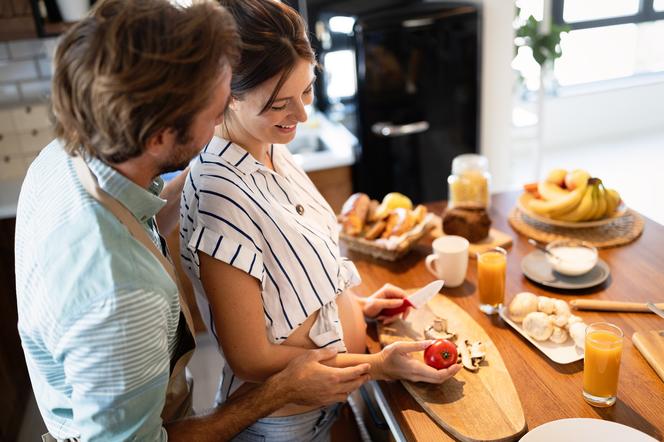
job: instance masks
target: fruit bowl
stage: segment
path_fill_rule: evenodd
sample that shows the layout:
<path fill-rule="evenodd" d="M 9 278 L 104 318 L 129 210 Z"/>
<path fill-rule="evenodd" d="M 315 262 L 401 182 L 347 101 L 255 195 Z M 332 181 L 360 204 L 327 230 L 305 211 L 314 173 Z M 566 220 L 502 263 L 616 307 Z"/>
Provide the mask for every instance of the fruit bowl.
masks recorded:
<path fill-rule="evenodd" d="M 576 221 L 576 222 L 557 220 L 546 217 L 535 213 L 528 208 L 528 201 L 536 197 L 531 193 L 525 192 L 517 199 L 517 208 L 527 217 L 544 224 L 558 227 L 571 228 L 586 228 L 603 226 L 611 223 L 625 215 L 627 211 L 626 205 L 622 203 L 610 217 L 589 221 Z"/>

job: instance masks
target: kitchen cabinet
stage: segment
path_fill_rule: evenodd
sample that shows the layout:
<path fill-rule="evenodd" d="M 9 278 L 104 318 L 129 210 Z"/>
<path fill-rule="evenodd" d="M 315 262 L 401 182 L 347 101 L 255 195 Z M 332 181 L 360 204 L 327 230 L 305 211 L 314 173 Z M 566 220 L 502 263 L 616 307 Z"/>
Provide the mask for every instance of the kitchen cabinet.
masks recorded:
<path fill-rule="evenodd" d="M 37 37 L 37 32 L 33 16 L 30 0 L 3 0 L 0 3 L 0 41 L 4 41 L 33 38 Z"/>
<path fill-rule="evenodd" d="M 7 441 L 16 440 L 30 392 L 30 384 L 26 365 L 17 329 L 17 311 L 14 266 L 14 242 L 15 218 L 0 220 L 0 310 L 1 314 L 0 321 L 0 389 L 2 393 L 0 403 L 0 440 Z"/>
<path fill-rule="evenodd" d="M 343 166 L 332 168 L 309 172 L 308 175 L 321 194 L 331 206 L 335 213 L 339 213 L 343 204 L 352 193 L 352 187 L 351 166 Z"/>

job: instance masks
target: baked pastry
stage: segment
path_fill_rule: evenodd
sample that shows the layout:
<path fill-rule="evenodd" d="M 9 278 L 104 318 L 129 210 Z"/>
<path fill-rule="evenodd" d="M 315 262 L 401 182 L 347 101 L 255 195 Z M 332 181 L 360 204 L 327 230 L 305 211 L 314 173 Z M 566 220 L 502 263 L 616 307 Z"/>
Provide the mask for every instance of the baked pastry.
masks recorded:
<path fill-rule="evenodd" d="M 445 234 L 462 236 L 472 243 L 476 243 L 488 237 L 491 224 L 491 221 L 485 209 L 483 208 L 461 207 L 455 207 L 446 211 L 443 218 L 443 230 Z"/>
<path fill-rule="evenodd" d="M 370 225 L 368 225 L 365 233 L 364 238 L 368 240 L 373 240 L 379 237 L 384 231 L 386 227 L 387 223 L 381 220 L 374 223 Z"/>
<path fill-rule="evenodd" d="M 385 239 L 394 236 L 399 236 L 411 229 L 415 224 L 415 219 L 414 212 L 405 208 L 396 208 L 391 211 L 387 219 L 387 225 L 381 237 Z"/>
<path fill-rule="evenodd" d="M 369 197 L 363 193 L 355 193 L 349 197 L 342 207 L 341 218 L 342 226 L 344 233 L 353 236 L 359 235 L 365 224 L 370 203 Z"/>

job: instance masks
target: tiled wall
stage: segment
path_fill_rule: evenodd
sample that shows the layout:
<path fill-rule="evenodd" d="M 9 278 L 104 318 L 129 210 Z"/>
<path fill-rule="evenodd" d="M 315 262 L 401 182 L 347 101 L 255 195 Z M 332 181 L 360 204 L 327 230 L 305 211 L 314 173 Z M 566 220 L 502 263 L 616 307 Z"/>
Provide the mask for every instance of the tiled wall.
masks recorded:
<path fill-rule="evenodd" d="M 44 101 L 50 92 L 51 62 L 57 41 L 57 38 L 46 39 L 22 40 L 0 43 L 0 106 L 5 107 L 17 104 L 33 104 L 40 101 Z"/>
<path fill-rule="evenodd" d="M 3 180 L 22 180 L 29 165 L 41 149 L 52 140 L 53 135 L 48 115 L 47 99 L 50 93 L 51 63 L 57 39 L 36 39 L 0 43 L 0 186 Z"/>

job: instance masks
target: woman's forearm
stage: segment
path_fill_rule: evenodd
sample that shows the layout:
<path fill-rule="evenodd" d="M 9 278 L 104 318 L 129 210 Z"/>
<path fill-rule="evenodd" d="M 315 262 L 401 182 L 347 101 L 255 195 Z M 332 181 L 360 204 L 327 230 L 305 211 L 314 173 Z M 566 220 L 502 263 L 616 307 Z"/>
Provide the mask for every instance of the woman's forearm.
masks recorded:
<path fill-rule="evenodd" d="M 299 356 L 308 351 L 304 348 L 291 346 L 286 344 L 270 344 L 268 348 L 260 353 L 256 352 L 248 357 L 244 357 L 242 361 L 234 361 L 229 358 L 229 362 L 235 373 L 242 379 L 253 382 L 263 382 L 269 377 L 285 368 L 291 360 Z M 376 380 L 387 379 L 382 370 L 382 359 L 380 354 L 371 354 L 341 353 L 330 359 L 320 362 L 326 365 L 341 368 L 355 366 L 362 363 L 366 363 L 370 364 L 370 374 L 371 378 Z"/>

